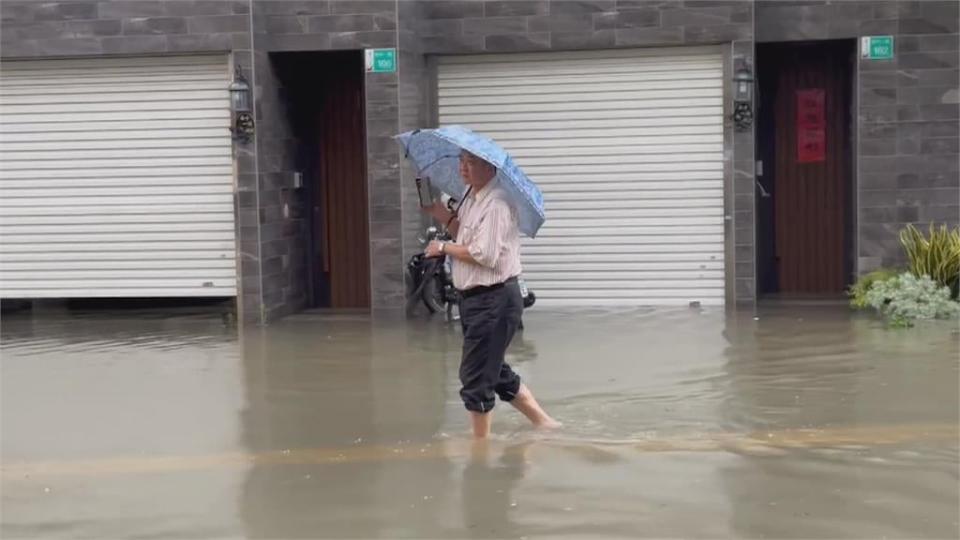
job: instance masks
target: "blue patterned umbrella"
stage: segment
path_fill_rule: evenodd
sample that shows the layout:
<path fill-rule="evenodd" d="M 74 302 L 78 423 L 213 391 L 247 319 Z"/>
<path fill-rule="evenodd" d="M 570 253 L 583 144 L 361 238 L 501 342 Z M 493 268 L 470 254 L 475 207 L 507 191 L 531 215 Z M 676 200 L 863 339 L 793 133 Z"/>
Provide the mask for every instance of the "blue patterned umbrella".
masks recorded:
<path fill-rule="evenodd" d="M 533 238 L 545 220 L 542 192 L 513 161 L 507 152 L 493 141 L 462 126 L 454 125 L 435 129 L 426 129 L 407 132 L 397 136 L 404 149 L 405 156 L 414 164 L 420 175 L 429 177 L 433 186 L 454 197 L 462 198 L 466 188 L 460 175 L 458 158 L 461 150 L 465 150 L 495 165 L 500 183 L 518 214 L 519 231 Z"/>

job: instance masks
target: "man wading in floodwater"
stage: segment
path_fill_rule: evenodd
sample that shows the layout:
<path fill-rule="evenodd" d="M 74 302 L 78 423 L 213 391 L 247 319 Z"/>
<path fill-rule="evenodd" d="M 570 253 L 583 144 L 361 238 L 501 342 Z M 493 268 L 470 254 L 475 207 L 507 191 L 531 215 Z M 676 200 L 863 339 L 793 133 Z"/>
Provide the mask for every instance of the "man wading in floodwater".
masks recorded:
<path fill-rule="evenodd" d="M 511 404 L 539 428 L 553 428 L 561 426 L 542 409 L 531 392 L 504 360 L 506 350 L 519 325 L 523 310 L 522 297 L 516 278 L 521 274 L 519 233 L 516 215 L 495 178 L 498 171 L 492 164 L 468 152 L 460 152 L 460 173 L 469 190 L 458 215 L 450 213 L 440 201 L 425 210 L 437 221 L 449 224 L 449 230 L 456 243 L 433 241 L 426 247 L 426 257 L 437 257 L 445 254 L 453 259 L 453 284 L 461 293 L 460 313 L 464 336 L 463 351 L 460 369 L 461 397 L 470 414 L 473 432 L 476 439 L 489 436 L 496 394 L 502 400 Z"/>

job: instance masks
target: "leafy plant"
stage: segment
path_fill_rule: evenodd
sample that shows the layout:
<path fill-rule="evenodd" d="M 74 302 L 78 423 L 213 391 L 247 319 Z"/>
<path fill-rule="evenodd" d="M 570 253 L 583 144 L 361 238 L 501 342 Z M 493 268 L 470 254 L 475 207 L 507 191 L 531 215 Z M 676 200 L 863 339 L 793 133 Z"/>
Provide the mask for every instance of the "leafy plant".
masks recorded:
<path fill-rule="evenodd" d="M 929 276 L 936 282 L 949 288 L 953 299 L 957 299 L 960 294 L 960 227 L 949 231 L 946 225 L 942 225 L 937 230 L 932 223 L 929 229 L 929 238 L 912 225 L 908 225 L 900 234 L 900 241 L 906 253 L 909 263 L 909 270 L 916 276 Z"/>
<path fill-rule="evenodd" d="M 853 308 L 862 309 L 869 307 L 867 299 L 867 294 L 874 283 L 895 277 L 902 272 L 899 270 L 888 268 L 882 268 L 864 275 L 859 278 L 856 283 L 849 287 L 847 294 L 850 298 L 850 304 Z"/>
<path fill-rule="evenodd" d="M 960 303 L 951 299 L 951 293 L 949 288 L 938 283 L 926 275 L 919 278 L 911 273 L 906 272 L 892 278 L 874 282 L 866 293 L 866 301 L 888 319 L 891 325 L 901 327 L 913 326 L 915 320 L 943 318 L 952 318 L 960 315 Z"/>

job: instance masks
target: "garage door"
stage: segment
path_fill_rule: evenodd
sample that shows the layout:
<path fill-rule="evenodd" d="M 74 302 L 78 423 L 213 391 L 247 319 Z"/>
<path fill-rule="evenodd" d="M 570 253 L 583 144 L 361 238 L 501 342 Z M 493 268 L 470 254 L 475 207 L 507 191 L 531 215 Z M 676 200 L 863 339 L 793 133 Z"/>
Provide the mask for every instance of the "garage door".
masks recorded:
<path fill-rule="evenodd" d="M 710 306 L 724 303 L 723 73 L 722 56 L 715 49 L 660 49 L 449 57 L 440 59 L 438 70 L 438 108 L 440 124 L 464 124 L 499 141 L 544 192 L 548 219 L 537 239 L 524 242 L 523 255 L 526 278 L 546 305 L 686 305 L 694 300 Z"/>
<path fill-rule="evenodd" d="M 5 298 L 145 297 L 235 296 L 237 292 L 232 166 L 228 85 L 230 81 L 227 58 L 219 56 L 2 62 L 0 69 L 0 287 Z"/>

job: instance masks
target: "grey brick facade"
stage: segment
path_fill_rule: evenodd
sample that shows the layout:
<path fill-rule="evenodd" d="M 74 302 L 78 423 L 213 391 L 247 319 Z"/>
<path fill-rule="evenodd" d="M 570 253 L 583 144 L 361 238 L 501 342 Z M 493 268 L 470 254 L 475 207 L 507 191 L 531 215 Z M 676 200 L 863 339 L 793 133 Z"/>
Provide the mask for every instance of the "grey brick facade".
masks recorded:
<path fill-rule="evenodd" d="M 259 172 L 260 178 L 261 242 L 264 267 L 262 271 L 262 320 L 269 321 L 302 308 L 306 301 L 306 208 L 301 193 L 291 189 L 292 173 L 298 169 L 295 160 L 297 141 L 291 132 L 281 86 L 268 55 L 277 52 L 337 50 L 396 46 L 397 32 L 396 3 L 380 1 L 286 2 L 253 0 L 251 17 L 256 68 Z M 399 194 L 392 196 L 386 192 L 399 187 L 399 155 L 391 137 L 397 132 L 397 76 L 393 74 L 369 74 L 366 79 L 367 149 L 371 228 L 371 272 L 374 307 L 402 306 L 403 294 Z M 280 212 L 269 210 L 271 205 L 291 208 L 288 218 Z"/>
<path fill-rule="evenodd" d="M 2 3 L 2 59 L 18 59 L 225 52 L 248 73 L 256 89 L 257 136 L 249 144 L 237 145 L 237 221 L 241 283 L 240 307 L 246 321 L 267 322 L 306 305 L 305 201 L 292 187 L 296 142 L 288 124 L 284 90 L 271 64 L 270 53 L 398 47 L 398 73 L 366 75 L 367 145 L 370 226 L 371 282 L 374 309 L 402 307 L 404 259 L 419 248 L 416 238 L 422 226 L 411 175 L 391 137 L 397 132 L 429 124 L 432 115 L 430 59 L 433 55 L 718 44 L 727 47 L 729 77 L 734 57 L 753 58 L 755 42 L 837 39 L 870 34 L 896 35 L 898 52 L 894 61 L 860 63 L 858 85 L 858 257 L 862 271 L 897 259 L 896 231 L 903 223 L 935 220 L 955 224 L 960 220 L 960 169 L 958 165 L 958 3 L 947 1 L 547 0 L 74 0 L 51 1 L 7 0 Z M 727 186 L 729 302 L 750 303 L 755 299 L 754 133 L 735 133 L 728 124 L 725 149 Z"/>

